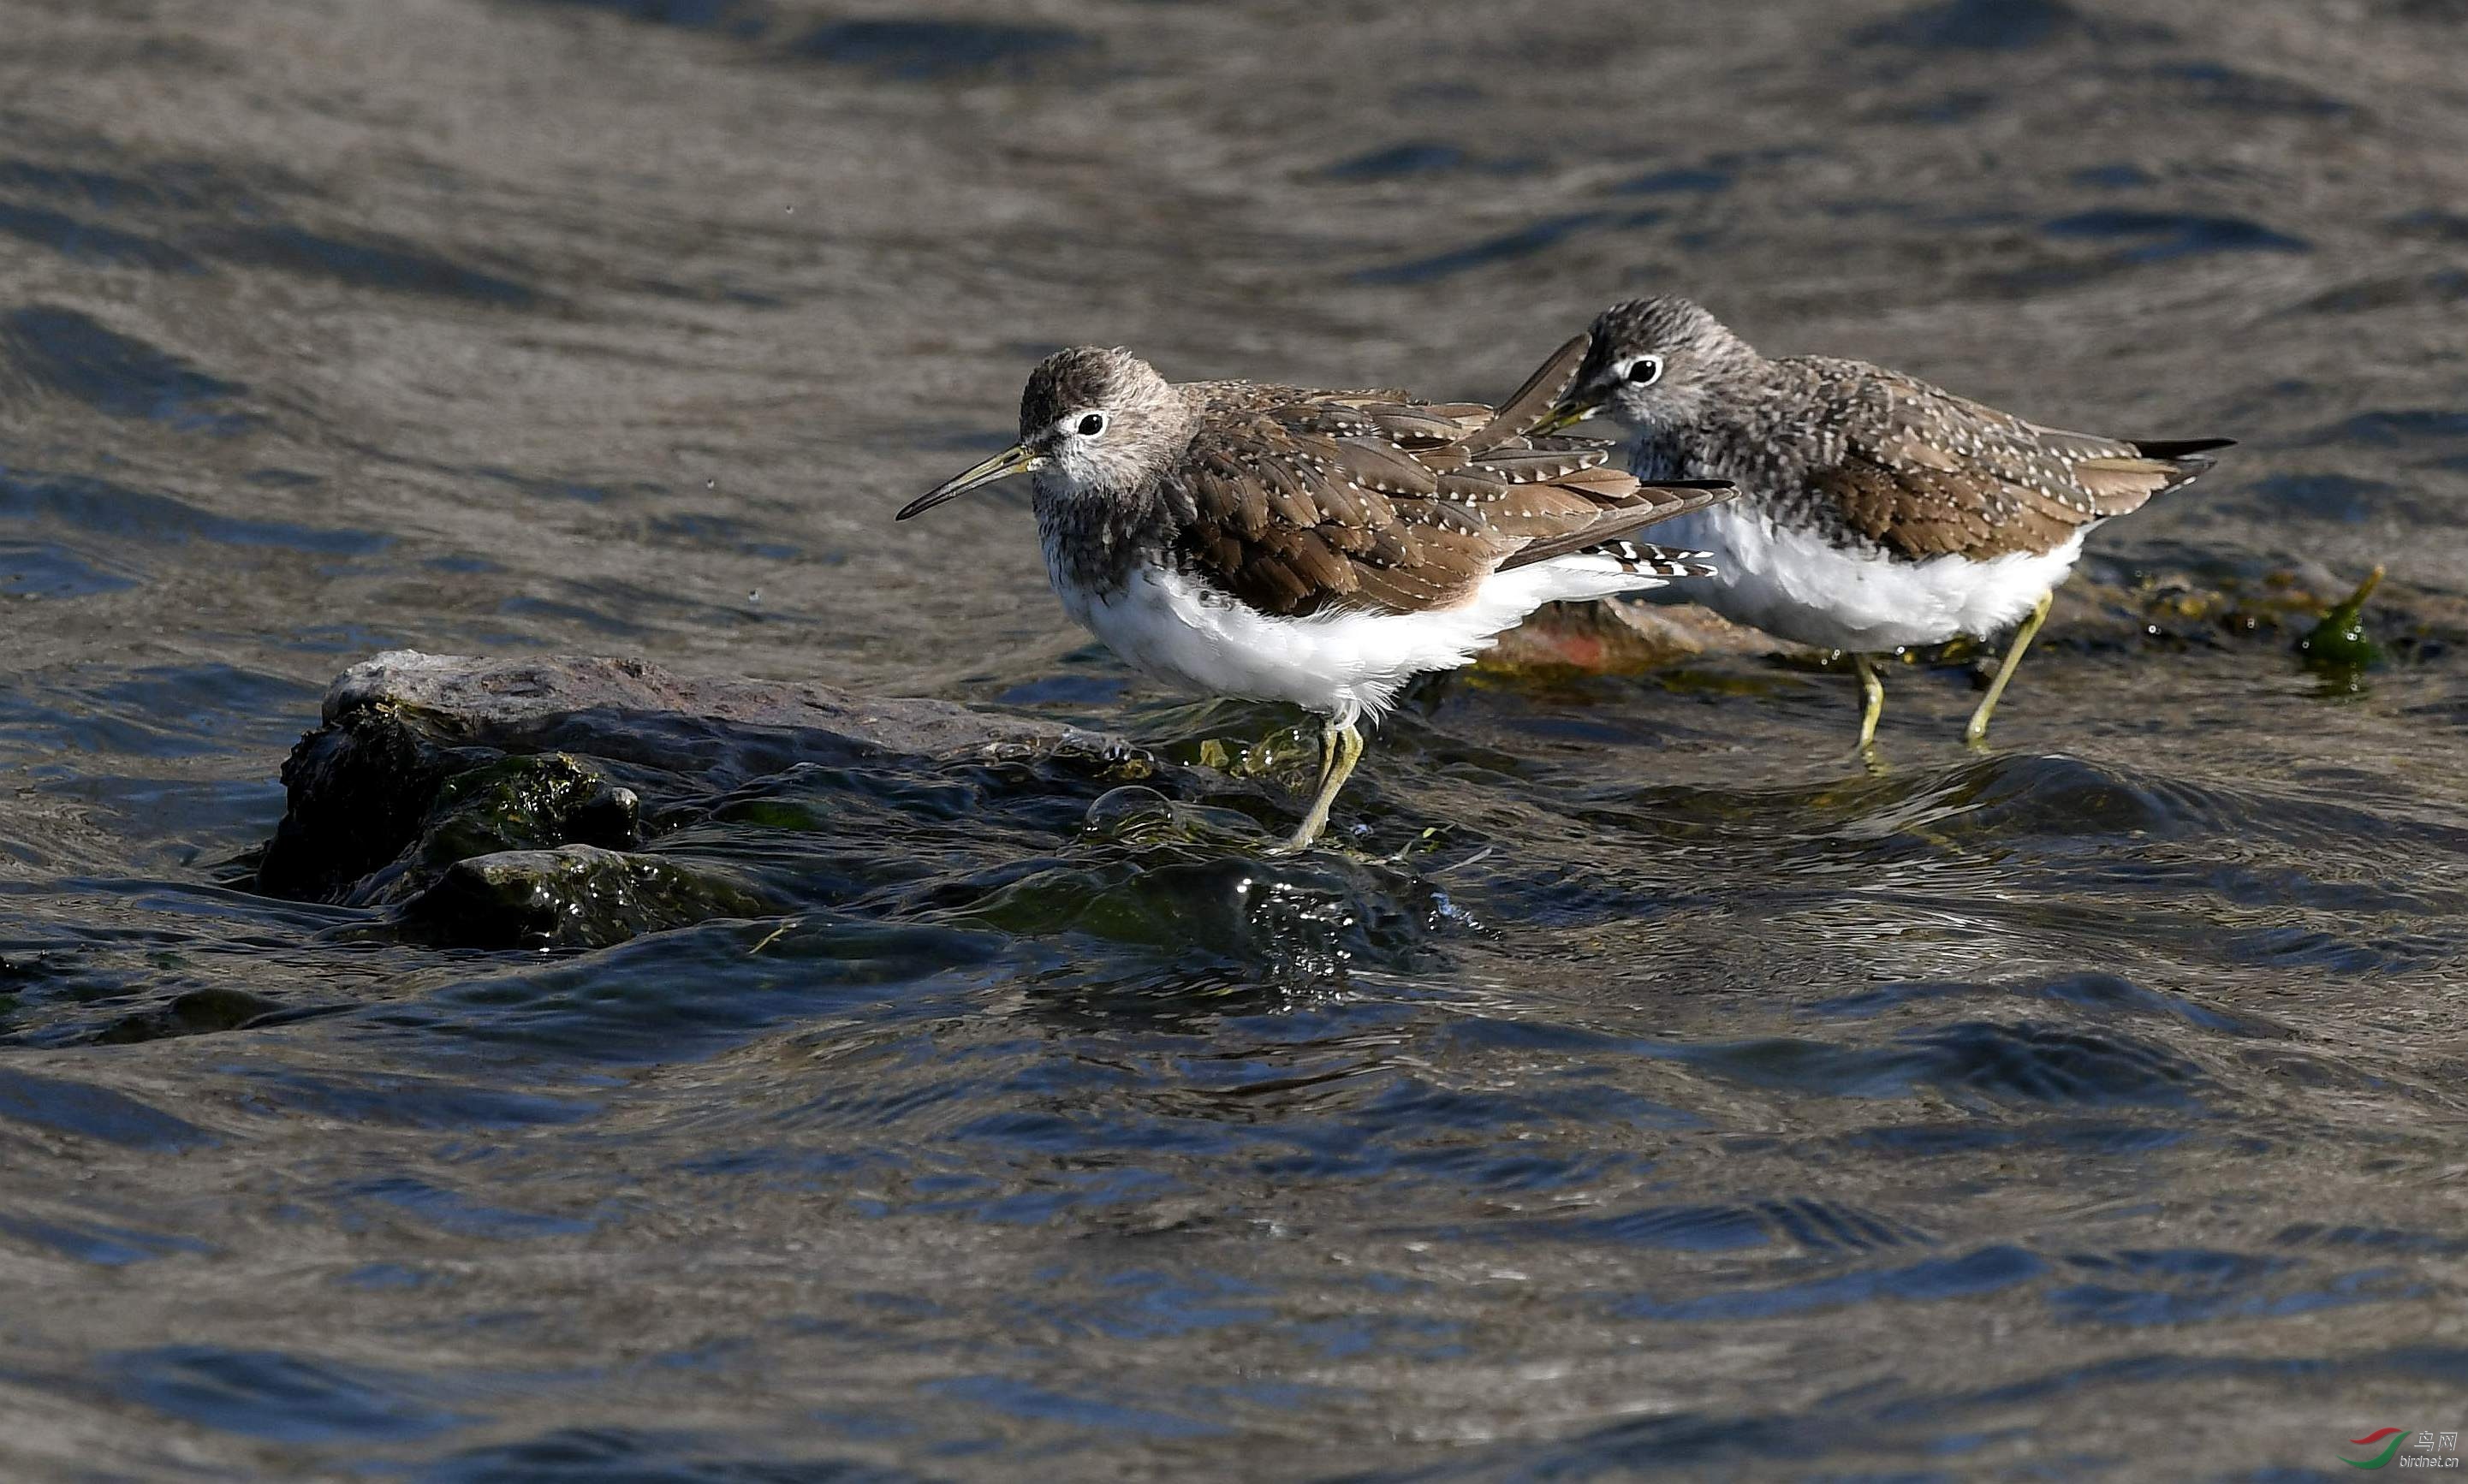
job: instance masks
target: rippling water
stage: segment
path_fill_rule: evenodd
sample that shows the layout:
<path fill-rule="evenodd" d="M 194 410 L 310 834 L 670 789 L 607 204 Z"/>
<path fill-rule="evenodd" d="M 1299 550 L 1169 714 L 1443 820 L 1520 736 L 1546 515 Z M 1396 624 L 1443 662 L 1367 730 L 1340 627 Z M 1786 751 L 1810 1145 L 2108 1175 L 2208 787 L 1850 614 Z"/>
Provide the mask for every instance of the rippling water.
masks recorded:
<path fill-rule="evenodd" d="M 0 1472 L 12 1478 L 781 1479 L 955 1477 L 2329 1478 L 2370 1431 L 2468 1423 L 2468 11 L 2445 0 L 2313 7 L 2028 0 L 1740 7 L 1131 6 L 851 12 L 794 0 L 163 5 L 17 0 L 0 54 Z M 1070 628 L 1047 594 L 1017 496 L 891 527 L 897 503 L 1003 441 L 1024 368 L 1055 343 L 1122 340 L 1181 378 L 1231 373 L 1495 396 L 1612 296 L 1688 290 L 1771 349 L 1866 354 L 2064 424 L 2244 441 L 2216 475 L 2104 532 L 1977 756 L 1954 742 L 1973 693 L 1959 665 L 1895 672 L 1880 777 L 1853 765 L 1848 678 L 1726 652 L 1610 674 L 1488 672 L 1428 684 L 1380 738 L 1340 811 L 1352 850 L 1268 863 L 1294 780 L 1070 763 L 818 755 L 740 729 L 656 762 L 600 759 L 639 798 L 651 853 L 727 885 L 729 910 L 592 947 L 492 948 L 400 914 L 262 895 L 253 866 L 286 807 L 277 770 L 336 671 L 377 650 L 644 655 L 669 667 L 945 696 L 1132 737 L 1189 765 L 1293 719 L 1153 694 Z M 2298 663 L 2290 614 L 2385 562 L 2376 666 L 2326 674 Z"/>

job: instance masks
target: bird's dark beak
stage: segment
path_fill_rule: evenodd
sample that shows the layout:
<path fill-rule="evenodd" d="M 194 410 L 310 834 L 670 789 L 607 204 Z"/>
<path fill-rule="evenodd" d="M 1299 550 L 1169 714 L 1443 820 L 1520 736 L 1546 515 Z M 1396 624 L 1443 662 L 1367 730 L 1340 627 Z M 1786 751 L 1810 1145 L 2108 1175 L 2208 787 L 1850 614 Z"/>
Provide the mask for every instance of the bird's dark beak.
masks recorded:
<path fill-rule="evenodd" d="M 895 520 L 905 520 L 934 508 L 976 488 L 1015 474 L 1036 469 L 1046 462 L 1046 457 L 1024 445 L 1017 445 L 971 468 L 911 502 L 897 513 Z"/>
<path fill-rule="evenodd" d="M 1547 436 L 1582 422 L 1599 414 L 1607 403 L 1607 398 L 1580 389 L 1572 389 L 1570 393 L 1562 399 L 1531 431 L 1530 436 Z"/>

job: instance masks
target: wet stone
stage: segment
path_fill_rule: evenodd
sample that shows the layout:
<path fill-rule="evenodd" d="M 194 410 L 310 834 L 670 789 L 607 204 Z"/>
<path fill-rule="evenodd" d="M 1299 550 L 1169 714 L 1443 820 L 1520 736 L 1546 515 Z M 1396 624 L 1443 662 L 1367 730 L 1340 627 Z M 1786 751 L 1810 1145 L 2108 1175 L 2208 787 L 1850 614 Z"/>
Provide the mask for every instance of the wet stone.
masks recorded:
<path fill-rule="evenodd" d="M 763 855 L 766 839 L 735 817 L 764 798 L 788 808 L 819 778 L 867 781 L 886 807 L 974 815 L 990 793 L 1040 794 L 1082 776 L 1092 789 L 1176 770 L 1113 740 L 1046 721 L 984 714 L 943 701 L 865 697 L 823 686 L 683 677 L 637 661 L 576 658 L 510 662 L 392 651 L 351 669 L 328 691 L 321 728 L 305 736 L 283 768 L 288 809 L 258 865 L 258 886 L 274 896 L 399 909 L 423 937 L 481 946 L 601 946 L 661 927 L 787 910 L 820 894 L 858 894 L 880 879 L 791 864 L 794 890 L 718 860 L 663 854 L 662 836 L 678 835 L 703 856 Z M 852 805 L 802 811 L 811 829 L 870 854 L 882 819 Z M 1055 807 L 1030 798 L 1022 812 Z"/>
<path fill-rule="evenodd" d="M 394 902 L 424 889 L 442 872 L 472 858 L 575 844 L 618 851 L 637 843 L 641 799 L 631 789 L 616 785 L 590 764 L 564 752 L 536 756 L 510 756 L 447 778 L 438 788 L 421 836 L 397 861 L 362 881 L 348 900 L 357 903 Z"/>
<path fill-rule="evenodd" d="M 458 859 L 406 908 L 406 918 L 419 926 L 435 928 L 455 943 L 479 947 L 601 947 L 645 932 L 719 918 L 752 918 L 776 910 L 776 904 L 749 887 L 710 871 L 659 856 L 572 843 L 553 849 L 510 851 Z"/>

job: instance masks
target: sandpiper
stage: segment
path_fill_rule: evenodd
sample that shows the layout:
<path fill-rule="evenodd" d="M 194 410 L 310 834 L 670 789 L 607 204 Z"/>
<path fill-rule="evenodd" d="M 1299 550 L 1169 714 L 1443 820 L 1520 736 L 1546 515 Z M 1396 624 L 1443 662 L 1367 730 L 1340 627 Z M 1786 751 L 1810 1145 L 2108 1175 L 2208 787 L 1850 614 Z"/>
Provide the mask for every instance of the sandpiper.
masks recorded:
<path fill-rule="evenodd" d="M 1575 377 L 1588 341 L 1570 339 L 1502 406 L 1428 403 L 1395 391 L 1323 391 L 1233 380 L 1174 384 L 1124 350 L 1079 347 L 1049 355 L 1027 379 L 1017 444 L 910 502 L 896 517 L 904 520 L 993 480 L 1029 471 L 1047 571 L 1066 611 L 1137 670 L 1193 693 L 1292 703 L 1323 718 L 1318 789 L 1284 851 L 1305 850 L 1325 828 L 1331 805 L 1363 750 L 1359 722 L 1379 718 L 1416 674 L 1460 667 L 1541 605 L 1655 588 L 1674 577 L 1710 575 L 1699 554 L 1634 542 L 1634 532 L 1724 497 L 1722 480 L 1638 480 L 1610 467 L 1616 446 L 1590 439 L 1532 435 Z"/>
<path fill-rule="evenodd" d="M 1798 643 L 1849 652 L 1864 689 L 1860 748 L 1870 748 L 1884 699 L 1874 655 L 1968 634 L 1985 639 L 2020 620 L 2015 636 L 1965 732 L 1979 743 L 2000 696 L 2091 528 L 2195 477 L 2214 462 L 2200 455 L 2232 440 L 2126 441 L 2045 428 L 1864 361 L 1809 356 L 1767 358 L 1690 300 L 1657 296 L 1615 305 L 1594 320 L 1588 355 L 1568 391 L 1534 430 L 1543 435 L 1604 413 L 1631 430 L 1630 468 L 1642 481 L 1702 476 L 1736 482 L 1741 497 L 1665 527 L 1672 539 L 1706 549 L 1721 574 L 1687 594 L 1731 619 Z"/>

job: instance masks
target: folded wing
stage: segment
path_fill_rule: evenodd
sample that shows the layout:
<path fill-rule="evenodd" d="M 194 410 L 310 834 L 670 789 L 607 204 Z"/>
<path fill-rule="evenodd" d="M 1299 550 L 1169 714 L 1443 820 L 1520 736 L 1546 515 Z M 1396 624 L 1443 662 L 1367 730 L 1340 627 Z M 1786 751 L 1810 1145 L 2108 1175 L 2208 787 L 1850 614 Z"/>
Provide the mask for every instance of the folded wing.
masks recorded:
<path fill-rule="evenodd" d="M 2136 510 L 2159 493 L 2186 483 L 2214 465 L 2205 452 L 2230 445 L 2229 439 L 2138 443 L 2041 426 L 1888 371 L 1858 362 L 1824 362 L 1840 442 L 1838 459 L 1810 474 L 1815 492 L 1835 502 L 1849 525 L 1892 552 L 1915 559 L 1954 553 L 1981 560 L 2014 552 L 2052 550 L 2084 525 Z"/>
<path fill-rule="evenodd" d="M 1217 405 L 1164 488 L 1188 531 L 1179 558 L 1208 583 L 1260 609 L 1291 617 L 1331 610 L 1410 612 L 1446 608 L 1468 600 L 1491 573 L 1612 543 L 1658 520 L 1725 497 L 1725 486 L 1701 482 L 1646 486 L 1612 466 L 1613 445 L 1593 440 L 1532 435 L 1583 360 L 1587 340 L 1570 341 L 1501 406 L 1424 403 L 1392 392 L 1333 393 L 1271 387 L 1246 388 L 1241 405 Z"/>

